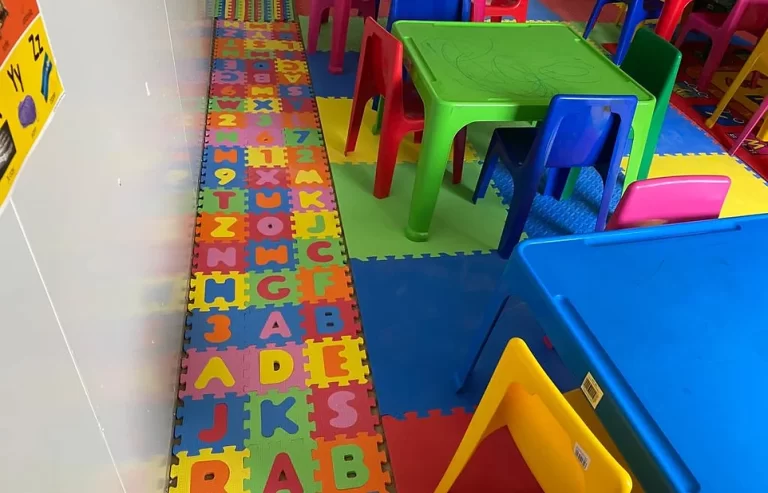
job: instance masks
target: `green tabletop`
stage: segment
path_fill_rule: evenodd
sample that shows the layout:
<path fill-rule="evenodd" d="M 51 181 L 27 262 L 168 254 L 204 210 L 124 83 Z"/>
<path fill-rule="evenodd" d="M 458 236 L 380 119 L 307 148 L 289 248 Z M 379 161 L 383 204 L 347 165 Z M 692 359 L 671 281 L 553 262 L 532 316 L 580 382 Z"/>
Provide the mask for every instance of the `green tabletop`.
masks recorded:
<path fill-rule="evenodd" d="M 443 168 L 454 135 L 467 124 L 482 121 L 537 121 L 545 117 L 551 98 L 558 94 L 635 95 L 639 100 L 633 125 L 634 139 L 627 172 L 627 183 L 636 178 L 655 102 L 655 98 L 567 25 L 556 23 L 480 23 L 401 21 L 394 24 L 393 33 L 403 42 L 407 66 L 425 105 L 425 129 L 408 226 L 406 233 L 411 240 L 426 240 L 442 178 Z"/>

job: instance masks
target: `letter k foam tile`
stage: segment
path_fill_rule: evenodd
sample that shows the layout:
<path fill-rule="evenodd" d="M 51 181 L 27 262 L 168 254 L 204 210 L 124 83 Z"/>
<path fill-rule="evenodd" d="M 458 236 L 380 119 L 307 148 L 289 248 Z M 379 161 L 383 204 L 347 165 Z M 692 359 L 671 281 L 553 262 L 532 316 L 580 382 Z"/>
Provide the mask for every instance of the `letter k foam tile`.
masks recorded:
<path fill-rule="evenodd" d="M 382 467 L 387 461 L 374 394 L 325 143 L 297 23 L 221 21 L 217 21 L 206 146 L 203 156 L 196 232 L 174 439 L 170 491 L 175 493 L 386 492 L 391 477 Z M 245 6 L 236 16 L 248 15 L 256 4 L 267 11 L 285 3 L 281 0 L 225 0 L 229 9 Z"/>

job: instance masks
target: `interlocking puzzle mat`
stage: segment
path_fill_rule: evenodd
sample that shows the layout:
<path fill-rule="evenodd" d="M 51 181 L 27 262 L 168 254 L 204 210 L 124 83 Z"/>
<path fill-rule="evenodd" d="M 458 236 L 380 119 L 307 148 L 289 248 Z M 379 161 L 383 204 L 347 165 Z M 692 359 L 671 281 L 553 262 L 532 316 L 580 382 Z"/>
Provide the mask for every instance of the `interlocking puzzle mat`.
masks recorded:
<path fill-rule="evenodd" d="M 313 492 L 384 493 L 391 478 L 382 468 L 387 458 L 382 446 L 368 366 L 326 152 L 297 23 L 253 23 L 221 20 L 217 21 L 209 105 L 207 137 L 202 174 L 188 318 L 173 453 L 171 492 Z"/>
<path fill-rule="evenodd" d="M 711 135 L 727 149 L 730 149 L 739 134 L 762 102 L 768 90 L 768 80 L 763 76 L 752 88 L 752 77 L 747 78 L 721 115 L 713 128 L 707 128 L 705 122 L 710 116 L 749 56 L 751 51 L 734 46 L 729 50 L 707 88 L 699 88 L 695 85 L 707 55 L 707 43 L 685 43 L 682 48 L 683 58 L 672 100 L 673 104 L 679 108 L 693 121 Z M 768 146 L 754 134 L 761 127 L 758 125 L 753 132 L 742 144 L 736 155 L 764 178 L 768 178 Z"/>
<path fill-rule="evenodd" d="M 275 21 L 294 21 L 293 0 L 210 0 L 211 16 L 217 19 L 254 22 Z"/>

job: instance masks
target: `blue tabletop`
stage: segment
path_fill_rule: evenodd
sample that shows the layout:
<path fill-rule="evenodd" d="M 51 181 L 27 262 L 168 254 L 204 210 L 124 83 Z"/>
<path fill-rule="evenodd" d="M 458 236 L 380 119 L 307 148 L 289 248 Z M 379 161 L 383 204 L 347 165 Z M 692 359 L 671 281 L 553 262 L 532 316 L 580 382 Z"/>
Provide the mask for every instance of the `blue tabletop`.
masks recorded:
<path fill-rule="evenodd" d="M 626 417 L 675 485 L 686 485 L 685 490 L 710 493 L 737 492 L 768 492 L 768 293 L 768 215 L 764 215 L 523 242 L 515 253 L 529 270 L 586 347 L 592 345 L 606 395 L 611 393 Z"/>

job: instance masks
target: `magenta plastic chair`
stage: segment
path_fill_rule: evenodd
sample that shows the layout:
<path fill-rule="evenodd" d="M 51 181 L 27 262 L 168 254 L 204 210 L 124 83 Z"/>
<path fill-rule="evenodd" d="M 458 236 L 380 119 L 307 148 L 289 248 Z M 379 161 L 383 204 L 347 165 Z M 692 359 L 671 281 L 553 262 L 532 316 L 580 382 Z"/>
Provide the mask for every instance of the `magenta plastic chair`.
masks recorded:
<path fill-rule="evenodd" d="M 731 181 L 727 176 L 692 175 L 659 178 L 637 181 L 629 185 L 607 225 L 606 230 L 615 230 L 669 223 L 677 223 L 718 218 L 730 187 Z"/>
<path fill-rule="evenodd" d="M 343 62 L 350 16 L 353 8 L 357 9 L 358 16 L 377 18 L 377 2 L 373 0 L 312 0 L 309 18 L 308 41 L 307 49 L 310 54 L 316 52 L 320 29 L 322 24 L 328 21 L 330 8 L 334 8 L 333 28 L 330 63 L 328 69 L 332 73 L 343 73 Z"/>
<path fill-rule="evenodd" d="M 730 13 L 698 12 L 691 13 L 679 33 L 675 45 L 679 48 L 689 32 L 696 31 L 707 35 L 712 40 L 712 46 L 696 85 L 702 90 L 706 89 L 730 44 L 732 36 L 738 31 L 744 31 L 760 38 L 768 28 L 768 0 L 737 0 Z"/>

